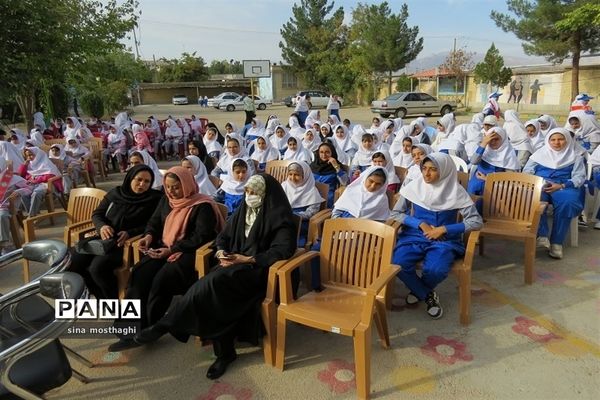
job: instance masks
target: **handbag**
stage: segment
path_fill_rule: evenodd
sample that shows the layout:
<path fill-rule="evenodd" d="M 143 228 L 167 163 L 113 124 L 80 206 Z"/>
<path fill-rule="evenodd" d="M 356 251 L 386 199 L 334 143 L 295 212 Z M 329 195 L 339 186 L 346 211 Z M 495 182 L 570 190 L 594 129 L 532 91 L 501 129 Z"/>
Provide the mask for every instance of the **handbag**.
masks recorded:
<path fill-rule="evenodd" d="M 85 238 L 79 241 L 75 246 L 75 251 L 80 254 L 97 255 L 99 256 L 106 255 L 112 251 L 115 247 L 117 242 L 114 238 L 103 240 L 98 236 L 94 236 L 89 238 Z"/>

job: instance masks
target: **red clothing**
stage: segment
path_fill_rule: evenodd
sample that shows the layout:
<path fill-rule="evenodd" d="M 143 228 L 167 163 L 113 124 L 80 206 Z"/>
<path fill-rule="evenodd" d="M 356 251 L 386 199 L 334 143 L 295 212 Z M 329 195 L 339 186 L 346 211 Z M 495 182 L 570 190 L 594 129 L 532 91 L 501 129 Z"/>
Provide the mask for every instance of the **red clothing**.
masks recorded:
<path fill-rule="evenodd" d="M 19 167 L 18 174 L 29 182 L 33 184 L 45 183 L 49 181 L 50 179 L 55 177 L 55 175 L 49 174 L 34 176 L 30 175 L 27 170 L 27 164 L 23 164 Z M 64 190 L 62 179 L 58 179 L 53 182 L 55 189 L 62 193 Z"/>

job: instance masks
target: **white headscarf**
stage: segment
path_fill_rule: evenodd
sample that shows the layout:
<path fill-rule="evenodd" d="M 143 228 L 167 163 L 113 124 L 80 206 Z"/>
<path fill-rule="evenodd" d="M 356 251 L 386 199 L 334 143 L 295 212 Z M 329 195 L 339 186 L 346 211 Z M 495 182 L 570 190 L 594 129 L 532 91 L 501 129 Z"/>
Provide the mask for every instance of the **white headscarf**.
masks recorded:
<path fill-rule="evenodd" d="M 598 146 L 592 153 L 588 161 L 592 166 L 600 166 L 600 146 Z"/>
<path fill-rule="evenodd" d="M 153 171 L 154 175 L 154 181 L 152 187 L 153 189 L 157 189 L 163 187 L 163 176 L 156 162 L 150 155 L 146 150 L 136 150 L 132 153 L 138 153 L 142 156 L 143 162 L 148 167 Z"/>
<path fill-rule="evenodd" d="M 49 152 L 48 153 L 48 157 L 51 159 L 56 159 L 65 161 L 67 157 L 66 153 L 64 149 L 64 145 L 58 144 L 53 144 L 50 148 Z M 55 156 L 52 151 L 53 148 L 58 148 L 59 150 L 59 155 Z"/>
<path fill-rule="evenodd" d="M 588 114 L 582 110 L 574 111 L 569 113 L 565 127 L 566 128 L 574 131 L 577 139 L 580 139 L 586 142 L 592 141 L 593 142 L 600 141 L 600 123 L 596 120 L 594 115 Z M 571 128 L 569 121 L 572 118 L 577 118 L 580 123 L 580 127 L 576 130 Z"/>
<path fill-rule="evenodd" d="M 234 138 L 228 134 L 228 137 L 236 140 L 239 144 L 239 152 L 235 154 L 231 154 L 229 148 L 225 147 L 223 152 L 221 153 L 220 158 L 216 166 L 223 171 L 227 171 L 231 168 L 231 163 L 236 159 L 240 158 L 248 162 L 253 162 L 248 160 L 248 159 L 245 147 L 243 147 L 238 138 Z"/>
<path fill-rule="evenodd" d="M 24 179 L 19 175 L 17 173 L 13 173 L 13 174 L 9 183 L 8 182 L 8 187 L 10 187 L 19 183 L 26 183 L 25 179 Z M 7 169 L 6 160 L 2 158 L 0 158 L 0 180 L 2 176 Z"/>
<path fill-rule="evenodd" d="M 371 150 L 366 149 L 362 143 L 359 146 L 358 150 L 355 154 L 352 162 L 360 166 L 366 166 L 371 165 L 371 159 L 372 155 L 377 151 L 374 149 L 374 145 Z"/>
<path fill-rule="evenodd" d="M 305 133 L 304 132 L 304 137 L 302 141 L 302 144 L 304 148 L 312 152 L 316 151 L 321 143 L 322 142 L 319 134 L 314 132 L 314 129 L 307 129 Z M 313 140 L 308 140 L 307 137 L 307 133 L 309 133 L 310 131 L 313 135 Z"/>
<path fill-rule="evenodd" d="M 305 127 L 309 128 L 314 126 L 315 122 L 321 125 L 321 123 L 320 119 L 316 115 L 320 113 L 319 110 L 311 110 L 308 115 L 305 121 Z"/>
<path fill-rule="evenodd" d="M 362 125 L 358 124 L 357 124 L 353 127 L 352 132 L 351 138 L 352 142 L 357 146 L 354 146 L 358 148 L 362 142 L 362 136 L 367 133 L 367 132 Z"/>
<path fill-rule="evenodd" d="M 360 177 L 348 185 L 338 200 L 334 203 L 334 208 L 340 210 L 347 211 L 356 218 L 363 218 L 380 221 L 384 221 L 388 219 L 390 214 L 389 202 L 386 194 L 387 186 L 389 182 L 386 169 L 379 166 L 371 166 L 361 173 Z M 385 182 L 376 192 L 368 192 L 365 187 L 365 183 L 368 177 L 376 170 L 382 170 L 386 176 Z"/>
<path fill-rule="evenodd" d="M 39 148 L 35 147 L 29 147 L 27 150 L 31 152 L 35 155 L 34 159 L 29 164 L 27 171 L 29 175 L 34 176 L 48 175 L 61 176 L 61 173 L 51 160 L 49 159 L 47 154 Z"/>
<path fill-rule="evenodd" d="M 280 156 L 279 151 L 272 146 L 270 140 L 266 138 L 261 137 L 266 143 L 266 148 L 262 151 L 258 146 L 258 138 L 253 141 L 254 147 L 254 151 L 251 156 L 251 159 L 258 161 L 259 164 L 265 163 L 272 160 L 278 160 Z"/>
<path fill-rule="evenodd" d="M 288 122 L 289 127 L 290 125 L 290 129 L 289 133 L 298 139 L 302 139 L 305 131 L 305 129 L 301 127 L 297 117 L 296 115 L 290 115 Z"/>
<path fill-rule="evenodd" d="M 354 147 L 348 131 L 346 127 L 342 123 L 337 125 L 333 126 L 333 135 L 332 139 L 336 142 L 338 148 L 345 152 L 353 149 Z M 336 132 L 340 126 L 343 130 L 343 138 L 338 137 Z"/>
<path fill-rule="evenodd" d="M 453 132 L 455 129 L 455 119 L 453 113 L 447 113 L 436 122 L 444 127 L 444 131 L 443 132 L 439 130 L 438 131 L 435 139 L 431 145 L 434 150 L 448 149 L 459 150 L 454 147 L 457 147 L 457 140 L 454 138 L 448 143 L 443 147 L 441 147 L 442 143 L 447 139 L 451 137 Z"/>
<path fill-rule="evenodd" d="M 174 138 L 178 138 L 182 137 L 183 134 L 181 129 L 173 119 L 168 119 L 165 124 L 166 124 L 165 137 L 169 136 Z"/>
<path fill-rule="evenodd" d="M 290 136 L 285 127 L 281 125 L 280 125 L 275 128 L 275 132 L 276 131 L 281 128 L 284 132 L 284 134 L 282 138 L 278 137 L 276 133 L 269 138 L 270 141 L 274 148 L 279 151 L 280 150 L 287 148 L 287 140 L 288 140 Z"/>
<path fill-rule="evenodd" d="M 385 168 L 387 173 L 388 179 L 387 185 L 396 184 L 400 183 L 400 181 L 397 175 L 396 175 L 394 166 L 393 161 L 391 155 L 389 151 L 383 150 L 379 150 L 375 153 L 382 153 L 385 159 Z"/>
<path fill-rule="evenodd" d="M 549 131 L 557 127 L 557 124 L 555 119 L 551 115 L 545 114 L 538 118 L 538 121 L 541 122 L 545 123 L 548 127 L 545 129 L 541 129 L 541 125 L 540 127 L 542 136 L 545 137 Z"/>
<path fill-rule="evenodd" d="M 411 165 L 413 160 L 411 152 L 407 153 L 406 153 L 402 150 L 396 154 L 393 159 L 393 162 L 394 166 L 403 167 L 403 168 L 407 168 Z M 412 148 L 412 143 L 411 145 L 411 150 Z"/>
<path fill-rule="evenodd" d="M 533 150 L 529 137 L 522 122 L 520 121 L 518 113 L 514 110 L 506 110 L 504 113 L 505 122 L 503 127 L 506 132 L 512 146 L 516 150 L 528 151 L 532 154 Z"/>
<path fill-rule="evenodd" d="M 246 137 L 252 136 L 261 137 L 267 137 L 264 124 L 260 119 L 254 118 L 253 121 L 255 123 L 255 127 L 251 127 L 247 130 L 246 135 Z"/>
<path fill-rule="evenodd" d="M 279 120 L 276 116 L 271 116 L 275 118 L 270 118 L 267 123 L 267 125 L 265 131 L 265 137 L 269 137 L 275 133 L 275 130 L 278 125 L 281 125 L 281 122 Z M 258 123 L 257 121 L 257 125 L 258 127 Z"/>
<path fill-rule="evenodd" d="M 12 167 L 14 172 L 17 172 L 24 161 L 23 157 L 16 146 L 10 142 L 6 141 L 0 141 L 0 159 L 7 161 L 12 161 Z"/>
<path fill-rule="evenodd" d="M 185 118 L 178 118 L 178 120 L 177 121 L 181 128 L 184 134 L 188 134 L 191 132 L 191 128 Z"/>
<path fill-rule="evenodd" d="M 44 144 L 44 139 L 43 134 L 37 129 L 39 128 L 35 128 L 30 131 L 30 139 L 27 141 L 31 143 L 35 146 L 38 147 Z"/>
<path fill-rule="evenodd" d="M 39 111 L 33 114 L 33 120 L 34 126 L 38 125 L 43 132 L 46 128 L 46 124 L 44 118 L 44 116 L 42 112 Z"/>
<path fill-rule="evenodd" d="M 544 136 L 542 135 L 539 121 L 537 119 L 528 120 L 524 125 L 526 129 L 528 125 L 529 126 L 533 126 L 535 130 L 535 134 L 532 138 L 531 135 L 529 138 L 534 152 L 538 150 L 544 146 Z"/>
<path fill-rule="evenodd" d="M 90 152 L 90 150 L 84 146 L 81 145 L 80 140 L 75 137 L 66 137 L 65 140 L 66 143 L 64 147 L 64 151 L 67 152 L 71 152 L 74 158 L 75 157 L 79 157 L 77 158 L 86 157 Z M 68 142 L 72 140 L 76 142 L 75 146 L 71 146 Z"/>
<path fill-rule="evenodd" d="M 203 138 L 203 142 L 206 148 L 208 154 L 212 153 L 217 152 L 221 154 L 223 150 L 223 146 L 217 141 L 218 135 L 219 137 L 218 132 L 214 139 L 209 139 L 207 134 L 205 134 Z"/>
<path fill-rule="evenodd" d="M 316 186 L 315 180 L 309 165 L 304 162 L 294 162 L 288 166 L 288 171 L 293 168 L 300 168 L 302 171 L 303 180 L 298 186 L 288 180 L 287 179 L 281 184 L 292 208 L 306 207 L 315 204 L 319 204 L 325 201 L 321 196 Z"/>
<path fill-rule="evenodd" d="M 194 177 L 199 188 L 200 193 L 212 196 L 217 192 L 217 190 L 208 177 L 208 174 L 205 166 L 197 156 L 191 155 L 184 158 L 192 164 L 194 171 Z"/>
<path fill-rule="evenodd" d="M 496 167 L 519 171 L 520 169 L 520 164 L 515 152 L 508 139 L 505 130 L 502 128 L 496 126 L 491 128 L 484 134 L 487 136 L 495 132 L 503 140 L 499 148 L 495 150 L 491 149 L 489 145 L 485 148 L 482 158 L 487 163 Z"/>
<path fill-rule="evenodd" d="M 65 129 L 63 133 L 64 138 L 65 137 L 74 137 L 76 136 L 78 131 L 81 127 L 81 125 L 77 118 L 72 116 L 65 119 L 68 121 L 72 121 L 73 127 L 74 128 L 69 128 L 67 124 L 65 124 Z"/>
<path fill-rule="evenodd" d="M 405 183 L 406 183 L 418 178 L 421 174 L 420 166 L 413 163 L 408 169 L 405 179 Z M 418 147 L 426 156 L 434 152 L 430 145 L 419 143 L 413 143 L 412 148 Z M 412 156 L 412 149 L 411 153 Z"/>
<path fill-rule="evenodd" d="M 17 128 L 13 128 L 9 131 L 11 131 L 11 136 L 13 135 L 17 136 L 18 144 L 13 144 L 18 150 L 22 151 L 25 147 L 27 141 L 27 137 L 26 136 L 21 129 Z"/>
<path fill-rule="evenodd" d="M 222 177 L 222 183 L 220 187 L 223 191 L 229 194 L 234 195 L 243 195 L 245 191 L 244 189 L 246 183 L 250 177 L 250 173 L 249 169 L 244 181 L 238 181 L 234 179 L 233 174 L 233 164 L 236 160 L 241 158 L 232 159 L 228 169 L 228 173 Z M 247 163 L 253 161 L 245 159 L 241 159 Z"/>
<path fill-rule="evenodd" d="M 442 153 L 431 153 L 422 161 L 424 162 L 428 160 L 432 161 L 438 169 L 440 176 L 437 181 L 429 184 L 424 181 L 422 175 L 418 178 L 414 179 L 400 190 L 400 194 L 407 200 L 428 210 L 435 211 L 442 211 L 460 209 L 474 205 L 470 196 L 458 181 L 456 167 L 452 159 L 449 155 Z"/>
<path fill-rule="evenodd" d="M 545 167 L 553 169 L 560 169 L 573 164 L 581 157 L 577 152 L 573 140 L 569 131 L 563 128 L 554 128 L 544 137 L 545 145 L 531 156 L 529 159 Z M 555 134 L 561 134 L 566 140 L 566 145 L 562 150 L 558 151 L 552 149 L 549 143 L 551 136 Z"/>
<path fill-rule="evenodd" d="M 313 159 L 311 152 L 304 148 L 303 145 L 296 140 L 297 145 L 297 149 L 294 151 L 291 150 L 289 146 L 286 150 L 283 156 L 283 160 L 290 160 L 303 161 L 307 163 L 311 163 Z"/>
<path fill-rule="evenodd" d="M 127 129 L 131 126 L 131 120 L 126 112 L 120 112 L 115 118 L 115 124 L 118 129 L 118 131 L 120 127 L 120 130 Z"/>

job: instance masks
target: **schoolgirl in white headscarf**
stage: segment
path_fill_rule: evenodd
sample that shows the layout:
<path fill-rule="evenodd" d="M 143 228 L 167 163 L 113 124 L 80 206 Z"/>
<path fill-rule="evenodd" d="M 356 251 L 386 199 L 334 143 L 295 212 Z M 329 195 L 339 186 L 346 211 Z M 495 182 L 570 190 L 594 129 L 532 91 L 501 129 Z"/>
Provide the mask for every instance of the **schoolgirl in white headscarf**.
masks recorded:
<path fill-rule="evenodd" d="M 249 175 L 254 174 L 254 163 L 248 156 L 245 148 L 241 146 L 239 139 L 233 137 L 228 135 L 226 142 L 226 146 L 216 166 L 211 173 L 211 175 L 218 177 L 222 180 L 224 176 L 226 176 L 231 168 L 231 165 L 234 160 L 239 158 L 244 160 L 248 165 Z"/>
<path fill-rule="evenodd" d="M 388 175 L 385 168 L 378 166 L 371 166 L 361 173 L 360 178 L 349 184 L 338 200 L 335 202 L 331 218 L 362 218 L 380 221 L 384 221 L 388 219 L 390 215 L 389 201 L 386 193 L 388 181 Z"/>
<path fill-rule="evenodd" d="M 320 136 L 321 135 L 315 134 L 314 129 L 307 129 L 305 133 L 304 132 L 304 137 L 302 141 L 302 144 L 304 148 L 312 152 L 316 151 L 321 143 L 322 142 Z"/>
<path fill-rule="evenodd" d="M 308 115 L 305 121 L 305 126 L 307 129 L 313 127 L 315 123 L 321 125 L 320 115 L 320 111 L 318 110 L 311 110 Z"/>
<path fill-rule="evenodd" d="M 423 159 L 430 154 L 434 152 L 430 145 L 425 144 L 421 143 L 414 143 L 412 146 L 411 153 L 413 160 L 412 164 L 409 167 L 403 183 L 402 185 L 405 186 L 413 180 L 418 179 L 421 175 L 421 167 Z"/>
<path fill-rule="evenodd" d="M 27 139 L 26 135 L 24 133 L 21 129 L 17 128 L 13 128 L 10 130 L 11 134 L 11 143 L 16 146 L 16 147 L 19 151 L 23 151 L 26 145 Z"/>
<path fill-rule="evenodd" d="M 277 160 L 280 158 L 280 154 L 271 144 L 270 140 L 263 137 L 259 137 L 253 142 L 254 150 L 250 158 L 258 162 L 258 172 L 265 172 L 266 163 L 269 161 Z"/>
<path fill-rule="evenodd" d="M 42 112 L 39 111 L 33 114 L 33 122 L 34 126 L 38 126 L 41 130 L 43 132 L 46 128 L 46 124 L 44 118 L 44 116 Z"/>
<path fill-rule="evenodd" d="M 313 157 L 312 153 L 303 147 L 302 144 L 299 144 L 296 138 L 289 136 L 287 143 L 287 148 L 282 158 L 284 160 L 288 160 L 303 161 L 308 164 L 312 163 Z"/>
<path fill-rule="evenodd" d="M 28 141 L 30 143 L 37 147 L 38 147 L 44 144 L 45 142 L 42 132 L 36 127 L 37 128 L 33 128 L 30 132 L 30 137 Z"/>
<path fill-rule="evenodd" d="M 335 142 L 337 148 L 342 150 L 349 158 L 353 158 L 357 151 L 357 149 L 350 137 L 350 135 L 346 127 L 342 123 L 337 125 L 333 126 L 333 134 L 332 141 Z"/>
<path fill-rule="evenodd" d="M 247 130 L 245 138 L 248 143 L 250 143 L 259 137 L 267 137 L 264 124 L 262 121 L 254 117 L 251 122 L 251 127 Z"/>
<path fill-rule="evenodd" d="M 600 124 L 596 119 L 594 114 L 587 114 L 584 110 L 570 111 L 565 128 L 575 132 L 575 138 L 587 151 L 593 151 L 600 143 Z"/>
<path fill-rule="evenodd" d="M 206 195 L 213 196 L 216 194 L 217 190 L 213 184 L 208 177 L 208 173 L 205 166 L 198 157 L 193 155 L 189 155 L 182 161 L 182 165 L 185 169 L 191 167 L 191 171 L 194 176 L 196 183 L 198 184 L 199 192 Z"/>
<path fill-rule="evenodd" d="M 389 191 L 396 192 L 401 182 L 399 178 L 396 174 L 395 169 L 391 155 L 388 151 L 383 150 L 379 150 L 374 153 L 372 157 L 372 166 L 380 166 L 385 168 L 387 173 L 388 179 L 387 187 Z"/>
<path fill-rule="evenodd" d="M 298 172 L 301 176 L 301 180 L 298 184 L 288 179 L 287 179 L 281 184 L 295 214 L 300 215 L 303 219 L 308 220 L 312 215 L 308 216 L 299 214 L 305 211 L 308 207 L 312 206 L 316 209 L 313 215 L 318 211 L 321 204 L 324 201 L 316 187 L 316 183 L 309 165 L 303 162 L 296 162 L 288 165 L 288 171 L 293 170 Z"/>
<path fill-rule="evenodd" d="M 76 117 L 66 117 L 66 127 L 63 133 L 64 138 L 65 137 L 70 137 L 77 136 L 78 131 L 81 127 L 81 125 L 79 121 Z"/>
<path fill-rule="evenodd" d="M 294 137 L 298 139 L 302 138 L 306 129 L 301 126 L 298 117 L 295 113 L 289 116 L 288 124 L 290 128 L 289 134 Z"/>
<path fill-rule="evenodd" d="M 527 132 L 534 152 L 538 150 L 544 146 L 544 136 L 542 135 L 539 120 L 535 119 L 527 121 L 524 125 Z"/>
<path fill-rule="evenodd" d="M 275 133 L 275 129 L 278 125 L 282 125 L 279 119 L 274 115 L 270 115 L 267 121 L 265 132 L 265 137 L 268 138 Z"/>
<path fill-rule="evenodd" d="M 24 160 L 22 154 L 16 146 L 10 142 L 4 141 L 0 141 L 0 159 L 11 162 L 13 171 L 16 172 L 19 170 L 20 166 L 24 164 Z"/>
<path fill-rule="evenodd" d="M 537 119 L 540 123 L 540 128 L 542 136 L 545 137 L 549 131 L 557 127 L 558 126 L 556 121 L 555 118 L 550 115 L 546 114 L 544 114 Z"/>
<path fill-rule="evenodd" d="M 270 140 L 271 144 L 275 149 L 279 151 L 279 152 L 282 157 L 287 149 L 287 141 L 290 136 L 285 127 L 280 125 L 275 128 L 275 134 L 271 136 Z"/>
<path fill-rule="evenodd" d="M 559 259 L 563 257 L 562 246 L 568 232 L 571 219 L 580 215 L 583 205 L 580 196 L 580 188 L 586 180 L 586 170 L 583 158 L 577 151 L 570 133 L 566 128 L 554 128 L 545 136 L 545 145 L 531 156 L 523 171 L 525 173 L 533 174 L 544 178 L 545 182 L 541 200 L 548 202 L 554 206 L 552 230 L 549 229 L 545 210 L 541 217 L 538 232 L 538 243 L 545 245 L 550 244 L 549 256 Z"/>
<path fill-rule="evenodd" d="M 505 122 L 503 127 L 512 146 L 517 152 L 517 156 L 519 160 L 521 168 L 525 165 L 529 156 L 533 153 L 533 149 L 531 145 L 531 142 L 523 124 L 520 120 L 517 112 L 513 110 L 506 110 L 504 115 Z"/>
<path fill-rule="evenodd" d="M 433 142 L 432 142 L 431 146 L 435 151 L 446 150 L 451 150 L 456 153 L 464 150 L 464 146 L 453 133 L 455 130 L 455 118 L 453 113 L 447 113 L 437 121 L 438 131 Z"/>
<path fill-rule="evenodd" d="M 243 201 L 245 190 L 245 185 L 252 174 L 250 171 L 250 167 L 249 163 L 253 161 L 249 159 L 241 159 L 237 158 L 232 160 L 229 166 L 227 174 L 223 176 L 221 185 L 219 188 L 217 195 L 222 194 L 223 196 L 222 202 L 227 206 L 229 211 L 228 215 L 231 215 Z M 246 164 L 246 172 L 240 180 L 239 177 L 235 172 L 239 165 L 243 165 Z"/>
<path fill-rule="evenodd" d="M 213 128 L 208 128 L 203 138 L 203 142 L 206 148 L 207 152 L 210 156 L 218 159 L 223 151 L 223 146 L 217 141 L 218 135 L 217 131 Z"/>
<path fill-rule="evenodd" d="M 412 151 L 413 142 L 412 138 L 408 137 L 404 137 L 402 140 L 402 149 L 393 159 L 393 165 L 399 167 L 405 168 L 409 168 L 413 161 L 412 155 L 411 151 Z"/>

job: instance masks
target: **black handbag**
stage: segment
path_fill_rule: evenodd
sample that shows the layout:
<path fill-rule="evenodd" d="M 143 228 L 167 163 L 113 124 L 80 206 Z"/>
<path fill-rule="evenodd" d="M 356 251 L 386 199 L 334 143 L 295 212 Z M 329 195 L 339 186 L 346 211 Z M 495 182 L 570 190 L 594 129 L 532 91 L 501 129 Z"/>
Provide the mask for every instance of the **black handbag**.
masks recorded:
<path fill-rule="evenodd" d="M 117 242 L 114 238 L 103 240 L 98 236 L 93 236 L 95 237 L 85 238 L 79 241 L 75 246 L 75 251 L 80 254 L 97 255 L 106 255 L 112 251 L 115 247 Z"/>

